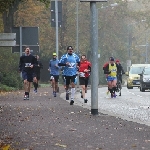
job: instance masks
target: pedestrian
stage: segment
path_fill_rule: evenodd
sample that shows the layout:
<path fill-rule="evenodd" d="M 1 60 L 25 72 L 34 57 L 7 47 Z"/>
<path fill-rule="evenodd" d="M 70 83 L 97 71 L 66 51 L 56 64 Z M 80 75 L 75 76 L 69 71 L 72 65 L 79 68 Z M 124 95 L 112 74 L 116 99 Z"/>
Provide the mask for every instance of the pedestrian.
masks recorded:
<path fill-rule="evenodd" d="M 37 84 L 36 82 L 33 82 L 34 88 L 34 92 L 37 93 L 37 89 L 39 84 L 40 76 L 40 70 L 43 69 L 43 65 L 41 61 L 39 60 L 39 56 L 37 55 L 35 55 L 35 57 L 37 60 L 37 64 L 38 65 L 34 66 L 34 72 L 36 76 L 37 80 Z"/>
<path fill-rule="evenodd" d="M 115 95 L 116 89 L 117 84 L 116 86 L 117 80 L 117 71 L 119 68 L 118 64 L 115 63 L 115 59 L 112 57 L 109 58 L 109 62 L 104 68 L 103 66 L 104 74 L 108 74 L 107 75 L 108 91 L 109 90 L 111 94 L 111 98 L 116 98 L 116 93 Z"/>
<path fill-rule="evenodd" d="M 57 58 L 57 54 L 55 53 L 53 53 L 53 57 L 50 61 L 49 64 L 50 76 L 50 80 L 52 83 L 53 93 L 54 97 L 56 97 L 56 93 L 58 88 L 58 83 L 59 77 L 60 67 L 58 66 L 59 60 Z"/>
<path fill-rule="evenodd" d="M 70 105 L 73 105 L 74 103 L 75 86 L 75 81 L 77 70 L 77 66 L 78 66 L 80 62 L 80 58 L 74 53 L 73 52 L 73 48 L 72 46 L 68 46 L 67 49 L 67 53 L 62 56 L 59 62 L 59 66 L 66 66 L 64 67 L 64 71 L 66 82 L 66 100 L 69 100 L 69 86 L 71 83 L 71 94 Z"/>
<path fill-rule="evenodd" d="M 81 94 L 81 98 L 85 99 L 84 100 L 84 103 L 87 103 L 88 100 L 86 99 L 85 95 L 87 88 L 89 78 L 91 70 L 91 64 L 88 60 L 87 62 L 86 55 L 82 55 L 81 58 L 79 69 L 79 81 L 82 89 Z"/>
<path fill-rule="evenodd" d="M 122 75 L 126 73 L 125 72 L 122 65 L 121 64 L 120 60 L 118 59 L 116 59 L 116 64 L 118 65 L 117 74 L 117 79 L 121 81 L 122 84 Z"/>
<path fill-rule="evenodd" d="M 31 86 L 31 82 L 35 82 L 37 83 L 36 75 L 35 75 L 33 67 L 37 65 L 37 60 L 32 54 L 31 56 L 30 49 L 27 45 L 24 49 L 25 51 L 25 55 L 23 55 L 20 57 L 19 66 L 19 70 L 22 74 L 22 76 L 24 84 L 24 89 L 25 93 L 24 96 L 24 100 L 29 100 L 29 95 Z"/>

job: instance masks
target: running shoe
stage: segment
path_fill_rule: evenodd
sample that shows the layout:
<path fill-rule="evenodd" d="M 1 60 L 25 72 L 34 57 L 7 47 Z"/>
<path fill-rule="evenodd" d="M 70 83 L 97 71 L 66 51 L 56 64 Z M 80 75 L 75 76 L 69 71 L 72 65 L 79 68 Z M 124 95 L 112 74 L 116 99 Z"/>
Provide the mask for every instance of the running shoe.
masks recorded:
<path fill-rule="evenodd" d="M 56 97 L 56 92 L 53 93 L 54 97 Z"/>
<path fill-rule="evenodd" d="M 88 100 L 86 99 L 84 99 L 84 103 L 87 103 Z"/>
<path fill-rule="evenodd" d="M 114 93 L 113 96 L 115 99 L 117 95 Z"/>
<path fill-rule="evenodd" d="M 25 95 L 27 96 L 26 99 L 27 100 L 29 100 L 29 95 Z"/>
<path fill-rule="evenodd" d="M 81 95 L 81 99 L 82 97 L 83 99 L 82 90 L 80 90 Z"/>
<path fill-rule="evenodd" d="M 112 92 L 111 94 L 111 98 L 113 98 L 114 97 Z"/>
<path fill-rule="evenodd" d="M 70 105 L 73 105 L 74 103 L 74 101 L 72 99 L 70 102 Z"/>
<path fill-rule="evenodd" d="M 27 95 L 24 95 L 24 98 L 22 99 L 27 100 Z"/>

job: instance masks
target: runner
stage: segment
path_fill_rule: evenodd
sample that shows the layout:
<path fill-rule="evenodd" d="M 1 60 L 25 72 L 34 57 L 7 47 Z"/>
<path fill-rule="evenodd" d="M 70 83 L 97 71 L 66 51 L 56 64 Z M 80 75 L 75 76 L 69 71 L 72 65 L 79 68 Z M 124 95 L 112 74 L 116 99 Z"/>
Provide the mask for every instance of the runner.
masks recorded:
<path fill-rule="evenodd" d="M 37 64 L 38 65 L 34 66 L 34 73 L 36 74 L 37 82 L 38 83 L 34 82 L 33 81 L 34 88 L 34 92 L 37 93 L 38 84 L 40 79 L 40 70 L 43 69 L 43 65 L 41 61 L 40 62 L 39 57 L 37 54 L 35 57 L 37 60 Z"/>
<path fill-rule="evenodd" d="M 125 72 L 121 64 L 119 59 L 116 59 L 116 63 L 118 66 L 117 72 L 117 76 L 121 82 L 122 84 L 122 74 L 125 74 Z"/>
<path fill-rule="evenodd" d="M 56 94 L 58 87 L 59 74 L 60 68 L 58 65 L 59 61 L 57 58 L 57 54 L 55 53 L 53 53 L 53 59 L 51 59 L 49 63 L 50 77 L 50 81 L 52 81 L 53 94 L 55 98 L 56 96 Z"/>
<path fill-rule="evenodd" d="M 73 105 L 74 103 L 75 86 L 75 81 L 77 69 L 78 64 L 79 66 L 80 61 L 79 57 L 74 53 L 73 52 L 73 48 L 72 46 L 68 46 L 67 49 L 67 53 L 62 56 L 59 62 L 59 66 L 66 66 L 64 67 L 64 71 L 66 82 L 66 100 L 69 100 L 69 86 L 71 82 L 71 94 L 70 105 Z"/>
<path fill-rule="evenodd" d="M 118 66 L 115 62 L 114 58 L 112 57 L 109 58 L 109 63 L 105 66 L 106 67 L 102 69 L 104 69 L 104 74 L 108 75 L 107 76 L 108 90 L 109 90 L 111 94 L 111 98 L 115 98 L 116 96 L 115 91 L 116 93 L 116 89 L 117 77 L 117 70 Z"/>
<path fill-rule="evenodd" d="M 29 47 L 25 47 L 24 49 L 25 51 L 25 55 L 24 55 L 20 57 L 19 66 L 19 71 L 22 72 L 22 76 L 24 83 L 24 92 L 25 90 L 24 96 L 24 100 L 29 100 L 29 95 L 31 86 L 31 82 L 33 82 L 37 83 L 36 75 L 35 75 L 33 67 L 37 65 L 37 60 L 32 54 L 31 56 L 30 49 Z"/>
<path fill-rule="evenodd" d="M 82 55 L 81 58 L 81 60 L 79 68 L 79 81 L 82 89 L 81 94 L 81 98 L 85 99 L 84 100 L 84 103 L 87 103 L 88 100 L 86 99 L 85 95 L 87 88 L 86 90 L 87 87 L 90 74 L 91 70 L 91 64 L 88 60 L 87 62 L 86 55 Z"/>

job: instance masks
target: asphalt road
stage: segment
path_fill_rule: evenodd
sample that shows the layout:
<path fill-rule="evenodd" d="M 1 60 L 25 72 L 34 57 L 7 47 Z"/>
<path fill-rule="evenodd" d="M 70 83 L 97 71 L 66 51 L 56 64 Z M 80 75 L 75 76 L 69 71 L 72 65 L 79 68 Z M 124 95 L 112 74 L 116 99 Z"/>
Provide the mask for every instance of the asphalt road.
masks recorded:
<path fill-rule="evenodd" d="M 85 104 L 79 105 L 78 104 L 82 99 L 77 98 L 80 93 L 76 93 L 76 101 L 74 106 L 70 106 L 68 102 L 62 98 L 64 90 L 63 87 L 60 87 L 60 92 L 55 99 L 53 96 L 51 87 L 45 88 L 40 88 L 37 94 L 31 93 L 30 100 L 23 101 L 23 91 L 14 92 L 3 95 L 0 96 L 0 146 L 5 145 L 10 146 L 10 150 L 63 150 L 61 149 L 70 150 L 143 150 L 150 150 L 150 127 L 144 124 L 137 123 L 126 119 L 122 119 L 116 115 L 115 117 L 113 111 L 112 115 L 105 112 L 110 112 L 110 110 L 101 113 L 99 110 L 99 115 L 93 116 L 90 112 L 90 108 L 85 108 Z M 100 100 L 104 99 L 107 103 L 113 101 L 115 102 L 121 100 L 124 96 L 120 98 L 112 99 L 106 98 L 105 91 L 104 94 L 100 96 Z M 90 106 L 89 101 L 86 105 Z M 59 97 L 61 93 L 61 98 Z"/>

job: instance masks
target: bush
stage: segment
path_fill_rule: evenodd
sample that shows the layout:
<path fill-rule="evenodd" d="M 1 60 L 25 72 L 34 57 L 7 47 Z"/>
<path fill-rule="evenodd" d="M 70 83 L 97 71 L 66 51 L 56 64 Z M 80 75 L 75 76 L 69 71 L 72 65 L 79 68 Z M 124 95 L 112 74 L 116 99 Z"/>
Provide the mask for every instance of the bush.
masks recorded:
<path fill-rule="evenodd" d="M 7 88 L 8 90 L 9 88 L 7 87 L 10 87 L 10 89 L 11 91 L 11 88 L 14 89 L 22 89 L 23 85 L 22 80 L 19 75 L 20 74 L 16 73 L 6 72 L 8 73 L 4 72 L 0 74 L 0 77 L 1 85 L 4 85 L 0 88 L 2 88 L 2 87 L 6 89 Z M 7 86 L 4 86 L 5 85 Z"/>
<path fill-rule="evenodd" d="M 0 92 L 5 92 L 14 91 L 18 89 L 12 87 L 8 87 L 7 85 L 0 84 Z"/>

